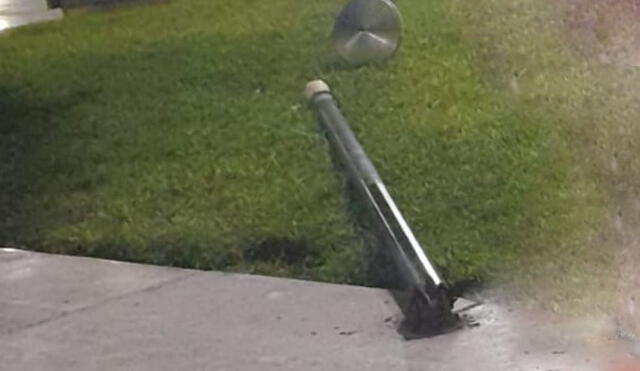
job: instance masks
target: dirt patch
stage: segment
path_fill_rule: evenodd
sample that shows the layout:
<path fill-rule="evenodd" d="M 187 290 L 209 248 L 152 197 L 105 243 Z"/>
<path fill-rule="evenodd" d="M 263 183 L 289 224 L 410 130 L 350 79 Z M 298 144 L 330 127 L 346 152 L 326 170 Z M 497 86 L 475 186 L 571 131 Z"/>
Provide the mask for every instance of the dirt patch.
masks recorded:
<path fill-rule="evenodd" d="M 587 55 L 597 58 L 600 62 L 626 66 L 640 66 L 640 2 L 635 0 L 563 0 L 557 2 L 560 9 L 563 13 L 563 18 L 571 30 L 575 48 Z"/>
<path fill-rule="evenodd" d="M 640 264 L 640 199 L 639 199 L 624 206 L 619 212 L 616 218 L 615 226 L 619 236 L 619 241 L 621 249 L 620 254 L 620 278 L 619 292 L 620 296 L 619 301 L 619 310 L 616 316 L 618 328 L 618 336 L 625 340 L 636 342 L 640 340 L 640 272 L 638 268 Z"/>
<path fill-rule="evenodd" d="M 637 155 L 640 150 L 640 128 L 638 124 L 638 99 L 640 93 L 632 76 L 624 74 L 631 67 L 640 67 L 640 0 L 563 0 L 556 3 L 568 30 L 567 34 L 571 46 L 582 55 L 597 65 L 605 65 L 618 67 L 605 72 L 595 81 L 607 89 L 608 97 L 591 106 L 592 115 L 585 115 L 585 123 L 590 122 L 598 132 L 597 143 L 590 146 L 589 161 L 596 163 L 594 173 L 607 194 L 612 224 L 610 238 L 602 243 L 601 248 L 615 249 L 617 258 L 616 266 L 608 271 L 592 272 L 597 275 L 616 280 L 614 311 L 611 315 L 616 324 L 618 338 L 636 343 L 640 337 L 640 242 L 640 167 L 637 161 Z"/>

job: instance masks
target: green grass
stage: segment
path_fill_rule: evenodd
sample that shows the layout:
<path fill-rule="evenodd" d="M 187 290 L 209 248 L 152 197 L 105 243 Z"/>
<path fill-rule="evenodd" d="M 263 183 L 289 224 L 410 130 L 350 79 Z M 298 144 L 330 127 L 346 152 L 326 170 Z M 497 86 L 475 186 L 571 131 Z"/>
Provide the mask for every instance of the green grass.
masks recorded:
<path fill-rule="evenodd" d="M 0 169 L 0 243 L 40 250 L 200 268 L 264 273 L 341 282 L 363 283 L 362 241 L 347 211 L 342 181 L 334 172 L 326 146 L 300 94 L 305 82 L 322 77 L 334 87 L 345 113 L 430 255 L 452 280 L 498 277 L 501 273 L 532 268 L 528 259 L 546 257 L 558 262 L 574 261 L 592 247 L 592 238 L 602 227 L 606 195 L 599 189 L 597 176 L 585 166 L 576 143 L 592 139 L 595 133 L 579 129 L 582 118 L 572 114 L 585 108 L 587 71 L 568 53 L 558 53 L 559 39 L 550 26 L 531 37 L 522 27 L 525 16 L 515 17 L 502 0 L 484 1 L 486 8 L 478 13 L 476 3 L 410 0 L 399 3 L 406 24 L 401 51 L 389 64 L 341 70 L 327 42 L 332 20 L 343 1 L 181 0 L 162 5 L 129 8 L 108 13 L 71 13 L 61 22 L 24 28 L 0 36 L 0 156 L 9 159 Z M 277 244 L 299 252 L 294 258 L 264 257 L 258 249 Z M 568 82 L 557 79 L 558 68 L 572 79 Z M 530 14 L 546 14 L 544 9 L 532 9 Z"/>

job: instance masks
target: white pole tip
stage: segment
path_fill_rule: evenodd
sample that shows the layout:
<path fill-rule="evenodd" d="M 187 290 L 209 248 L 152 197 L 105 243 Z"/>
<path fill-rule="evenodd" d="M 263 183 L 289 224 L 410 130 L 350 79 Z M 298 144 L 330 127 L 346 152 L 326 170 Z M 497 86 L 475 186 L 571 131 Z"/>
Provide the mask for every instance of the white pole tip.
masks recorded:
<path fill-rule="evenodd" d="M 326 93 L 330 92 L 330 88 L 329 87 L 324 81 L 320 80 L 315 80 L 307 83 L 304 93 L 307 100 L 310 100 L 315 94 L 326 92 Z"/>

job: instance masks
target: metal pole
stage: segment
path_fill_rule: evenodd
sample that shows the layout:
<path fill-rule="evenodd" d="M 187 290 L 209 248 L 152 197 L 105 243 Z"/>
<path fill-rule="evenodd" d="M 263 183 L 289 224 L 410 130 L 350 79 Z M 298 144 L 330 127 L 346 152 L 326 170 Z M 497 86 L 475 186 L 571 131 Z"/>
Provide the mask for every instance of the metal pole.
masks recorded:
<path fill-rule="evenodd" d="M 373 164 L 351 130 L 348 123 L 338 108 L 327 84 L 319 80 L 308 83 L 305 93 L 314 111 L 334 150 L 345 167 L 347 177 L 368 207 L 371 216 L 370 221 L 378 233 L 378 242 L 393 258 L 397 270 L 403 281 L 403 289 L 411 295 L 407 304 L 398 302 L 405 315 L 405 320 L 400 328 L 407 339 L 433 335 L 445 332 L 458 327 L 458 318 L 452 311 L 454 299 L 450 294 L 446 285 L 429 259 L 393 200 Z"/>

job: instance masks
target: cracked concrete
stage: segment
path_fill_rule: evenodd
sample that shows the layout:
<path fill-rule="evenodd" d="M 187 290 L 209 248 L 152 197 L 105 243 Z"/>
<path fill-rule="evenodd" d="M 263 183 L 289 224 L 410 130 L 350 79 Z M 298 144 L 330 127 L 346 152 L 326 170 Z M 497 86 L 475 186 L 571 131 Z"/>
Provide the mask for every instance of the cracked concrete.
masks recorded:
<path fill-rule="evenodd" d="M 73 313 L 101 305 L 112 300 L 146 290 L 155 288 L 192 275 L 191 271 L 150 267 L 140 270 L 134 265 L 123 263 L 103 261 L 85 258 L 58 257 L 51 259 L 48 255 L 27 253 L 22 251 L 4 249 L 5 254 L 0 254 L 0 265 L 12 267 L 0 272 L 1 289 L 0 303 L 3 309 L 0 315 L 0 334 L 11 333 Z M 79 264 L 68 264 L 73 261 Z"/>

